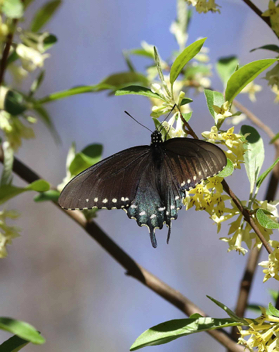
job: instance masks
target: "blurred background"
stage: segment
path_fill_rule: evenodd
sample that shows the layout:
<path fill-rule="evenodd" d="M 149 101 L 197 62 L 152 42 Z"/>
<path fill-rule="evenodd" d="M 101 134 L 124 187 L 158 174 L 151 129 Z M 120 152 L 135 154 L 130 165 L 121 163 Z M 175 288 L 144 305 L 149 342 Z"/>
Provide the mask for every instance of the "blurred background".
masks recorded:
<path fill-rule="evenodd" d="M 112 352 L 127 351 L 136 338 L 146 329 L 165 320 L 186 318 L 181 312 L 132 278 L 126 276 L 122 268 L 81 229 L 56 207 L 49 203 L 33 203 L 31 191 L 12 200 L 5 207 L 20 210 L 21 216 L 15 223 L 22 228 L 21 237 L 14 240 L 7 258 L 1 260 L 1 316 L 9 316 L 29 322 L 41 331 L 47 342 L 41 346 L 27 345 L 25 351 L 108 351 Z M 127 70 L 121 50 L 139 47 L 142 40 L 157 46 L 162 58 L 166 59 L 178 46 L 168 29 L 176 16 L 176 1 L 98 1 L 84 0 L 80 2 L 66 0 L 46 29 L 57 36 L 59 41 L 50 51 L 52 57 L 45 61 L 46 77 L 38 95 L 42 96 L 78 85 L 91 85 L 97 83 L 110 74 Z M 218 239 L 227 235 L 227 223 L 217 235 L 216 227 L 205 212 L 197 212 L 192 208 L 186 213 L 183 208 L 173 226 L 170 243 L 166 246 L 167 228 L 157 232 L 158 248 L 152 249 L 146 228 L 140 228 L 121 211 L 99 211 L 96 221 L 120 246 L 140 264 L 171 286 L 180 291 L 212 317 L 225 317 L 224 312 L 207 299 L 208 294 L 234 309 L 240 281 L 248 256 L 244 257 L 235 252 L 227 253 L 227 244 Z M 153 123 L 150 117 L 150 105 L 148 99 L 136 96 L 108 97 L 106 92 L 74 96 L 47 106 L 62 140 L 62 145 L 56 145 L 46 127 L 41 122 L 35 126 L 37 139 L 26 141 L 17 156 L 53 185 L 59 184 L 65 175 L 65 160 L 70 145 L 75 140 L 78 151 L 92 143 L 104 143 L 104 157 L 132 146 L 150 143 L 150 134 L 126 116 L 124 110 L 152 129 Z M 199 14 L 195 12 L 190 26 L 188 45 L 200 37 L 209 37 L 204 45 L 210 49 L 209 54 L 213 65 L 220 56 L 237 55 L 242 65 L 257 59 L 273 57 L 273 53 L 266 51 L 248 52 L 261 45 L 275 43 L 275 37 L 263 21 L 259 18 L 240 0 L 219 0 L 221 14 Z M 177 340 L 169 344 L 145 349 L 155 352 L 180 351 L 225 351 L 222 347 L 204 332 Z M 275 96 L 268 88 L 257 94 L 258 102 L 250 102 L 247 95 L 239 95 L 239 100 L 278 133 L 278 107 L 273 103 Z M 212 126 L 213 121 L 209 115 L 203 94 L 194 97 L 192 127 L 198 135 Z M 278 289 L 278 283 L 270 281 L 262 285 L 263 275 L 260 268 L 254 280 L 250 302 L 266 304 L 270 301 L 267 288 Z M 244 168 L 235 172 L 227 181 L 241 199 L 248 199 L 248 182 Z M 263 169 L 271 165 L 274 158 L 274 150 L 265 134 L 260 131 L 266 145 L 266 156 Z M 45 1 L 37 0 L 28 9 L 26 23 Z M 215 74 L 211 79 L 213 88 L 223 90 L 221 82 Z M 136 58 L 135 63 L 138 70 L 143 72 L 147 60 Z M 268 8 L 268 1 L 257 1 L 257 5 L 264 11 Z M 7 339 L 10 334 L 0 331 L 0 341 Z M 266 88 L 268 82 L 260 78 L 255 81 Z M 16 176 L 13 181 L 17 185 L 25 184 Z M 268 254 L 263 250 L 261 260 L 266 260 Z M 264 187 L 258 198 L 264 197 Z"/>

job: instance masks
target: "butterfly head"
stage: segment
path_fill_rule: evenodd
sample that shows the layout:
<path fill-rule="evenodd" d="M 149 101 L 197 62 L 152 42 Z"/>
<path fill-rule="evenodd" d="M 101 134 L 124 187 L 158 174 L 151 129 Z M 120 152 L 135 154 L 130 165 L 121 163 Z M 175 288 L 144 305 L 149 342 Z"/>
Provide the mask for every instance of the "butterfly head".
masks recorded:
<path fill-rule="evenodd" d="M 157 145 L 158 144 L 163 142 L 162 140 L 162 136 L 161 132 L 160 132 L 156 130 L 151 134 L 151 144 Z"/>

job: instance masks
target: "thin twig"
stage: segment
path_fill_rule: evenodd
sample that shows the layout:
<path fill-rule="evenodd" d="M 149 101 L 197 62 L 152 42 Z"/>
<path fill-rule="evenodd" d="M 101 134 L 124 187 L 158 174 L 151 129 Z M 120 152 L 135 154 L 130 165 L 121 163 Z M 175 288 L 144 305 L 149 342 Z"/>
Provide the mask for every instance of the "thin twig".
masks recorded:
<path fill-rule="evenodd" d="M 272 253 L 272 250 L 268 243 L 259 229 L 255 223 L 251 215 L 247 209 L 243 207 L 240 201 L 239 200 L 230 188 L 225 180 L 223 180 L 222 183 L 224 189 L 232 199 L 235 204 L 240 211 L 243 215 L 245 220 L 251 227 L 255 232 L 261 241 L 268 252 L 268 253 Z"/>
<path fill-rule="evenodd" d="M 81 211 L 65 211 L 60 208 L 57 203 L 53 202 L 56 206 L 64 212 L 73 220 L 77 223 L 110 254 L 123 268 L 127 270 L 127 275 L 131 276 L 136 279 L 189 316 L 194 313 L 198 313 L 205 317 L 206 315 L 201 309 L 178 291 L 174 289 L 143 268 L 138 264 L 125 252 L 93 221 L 87 222 Z M 221 330 L 213 330 L 208 332 L 211 336 L 224 346 L 234 352 L 243 352 L 244 348 L 231 340 L 227 333 Z M 24 180 L 29 183 L 36 181 L 41 178 L 36 173 L 16 158 L 14 159 L 13 171 Z M 3 162 L 3 150 L 0 145 L 0 162 Z"/>
<path fill-rule="evenodd" d="M 249 0 L 243 0 L 261 19 L 271 28 L 271 26 L 270 19 L 267 17 L 263 17 L 262 15 L 262 11 L 253 3 Z"/>
<path fill-rule="evenodd" d="M 15 29 L 18 20 L 14 18 L 13 23 L 13 27 L 11 31 L 7 36 L 6 42 L 2 57 L 0 64 L 0 86 L 2 85 L 5 71 L 9 54 L 13 39 L 14 31 L 14 27 Z"/>
<path fill-rule="evenodd" d="M 275 135 L 270 127 L 265 124 L 253 113 L 239 102 L 240 101 L 234 100 L 233 105 L 234 105 L 248 117 L 251 121 L 252 122 L 261 129 L 268 135 L 271 140 Z M 275 141 L 274 145 L 278 145 L 279 148 L 279 140 L 278 140 L 276 141 Z"/>

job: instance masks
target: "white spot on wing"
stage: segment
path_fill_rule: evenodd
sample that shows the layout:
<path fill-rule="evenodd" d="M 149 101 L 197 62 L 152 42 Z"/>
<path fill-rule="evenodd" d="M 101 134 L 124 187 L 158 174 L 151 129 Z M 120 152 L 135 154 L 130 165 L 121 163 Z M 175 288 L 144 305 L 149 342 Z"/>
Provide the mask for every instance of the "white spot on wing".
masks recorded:
<path fill-rule="evenodd" d="M 106 203 L 108 202 L 108 199 L 104 198 L 106 199 L 102 199 L 104 200 L 101 202 Z"/>
<path fill-rule="evenodd" d="M 124 201 L 126 199 L 123 197 L 121 197 L 121 201 Z"/>
<path fill-rule="evenodd" d="M 193 180 L 195 181 L 196 180 L 196 176 L 193 176 Z"/>
<path fill-rule="evenodd" d="M 159 211 L 163 211 L 167 208 L 163 207 L 158 208 Z"/>
<path fill-rule="evenodd" d="M 137 207 L 137 205 L 133 205 L 135 204 L 131 205 L 131 208 L 136 209 Z"/>
<path fill-rule="evenodd" d="M 185 184 L 185 181 L 184 180 L 181 184 L 182 188 Z"/>
<path fill-rule="evenodd" d="M 152 219 L 156 217 L 156 214 L 152 214 L 150 217 L 150 219 Z"/>
<path fill-rule="evenodd" d="M 114 197 L 112 200 L 113 203 L 116 203 L 117 201 L 116 197 L 115 199 Z"/>
<path fill-rule="evenodd" d="M 176 195 L 175 200 L 178 200 L 179 198 L 179 196 L 177 196 Z"/>
<path fill-rule="evenodd" d="M 94 198 L 94 202 L 98 202 L 98 198 Z"/>
<path fill-rule="evenodd" d="M 145 211 L 141 211 L 143 212 L 139 213 L 140 216 L 146 215 L 146 212 Z"/>
<path fill-rule="evenodd" d="M 189 180 L 188 178 L 187 183 L 190 184 L 191 182 L 190 178 Z"/>
<path fill-rule="evenodd" d="M 89 202 L 89 199 L 86 199 L 86 202 Z"/>
<path fill-rule="evenodd" d="M 175 209 L 175 206 L 173 205 L 172 204 L 170 208 L 172 209 Z"/>

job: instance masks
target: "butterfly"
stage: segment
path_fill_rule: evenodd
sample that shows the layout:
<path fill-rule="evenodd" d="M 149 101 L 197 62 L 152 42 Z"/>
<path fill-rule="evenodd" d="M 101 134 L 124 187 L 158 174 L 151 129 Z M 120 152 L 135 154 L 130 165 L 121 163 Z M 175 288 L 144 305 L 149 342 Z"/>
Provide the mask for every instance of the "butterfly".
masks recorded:
<path fill-rule="evenodd" d="M 169 241 L 171 230 L 171 221 L 177 219 L 178 210 L 182 207 L 185 192 L 195 188 L 198 183 L 219 173 L 227 164 L 226 154 L 216 145 L 200 140 L 189 138 L 174 138 L 163 141 L 161 131 L 155 130 L 151 135 L 151 144 L 133 147 L 119 152 L 99 162 L 85 170 L 72 179 L 64 188 L 59 198 L 58 202 L 61 207 L 68 210 L 82 210 L 95 208 L 102 209 L 123 209 L 131 219 L 136 219 L 138 226 L 148 226 L 152 247 L 157 248 L 155 229 L 162 229 L 164 223 L 169 227 L 167 241 Z"/>

